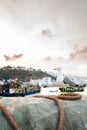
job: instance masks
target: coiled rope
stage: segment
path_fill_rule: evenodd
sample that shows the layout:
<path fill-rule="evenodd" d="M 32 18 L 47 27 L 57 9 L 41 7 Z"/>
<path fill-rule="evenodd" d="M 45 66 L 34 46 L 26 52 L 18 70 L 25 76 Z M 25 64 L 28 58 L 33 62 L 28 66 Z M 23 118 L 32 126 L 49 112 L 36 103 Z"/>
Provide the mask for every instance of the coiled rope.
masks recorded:
<path fill-rule="evenodd" d="M 82 95 L 77 93 L 64 93 L 66 94 L 61 94 L 56 97 L 63 100 L 78 100 L 82 98 Z"/>
<path fill-rule="evenodd" d="M 60 117 L 57 130 L 63 130 L 64 126 L 64 110 L 62 105 L 59 99 L 66 100 L 78 100 L 82 98 L 82 95 L 81 94 L 71 93 L 73 94 L 69 93 L 64 93 L 66 94 L 61 94 L 57 96 L 53 95 L 55 96 L 51 95 L 45 96 L 41 95 L 37 95 L 33 97 L 41 98 L 45 98 L 50 99 L 55 101 L 58 106 L 59 111 L 60 113 Z"/>
<path fill-rule="evenodd" d="M 55 101 L 58 107 L 58 109 L 60 113 L 59 119 L 58 128 L 57 130 L 63 130 L 64 126 L 64 110 L 62 105 L 60 99 L 65 100 L 76 100 L 81 99 L 82 95 L 80 94 L 72 93 L 74 94 L 68 93 L 64 93 L 66 94 L 61 94 L 57 96 L 53 95 L 43 96 L 45 95 L 36 95 L 32 97 L 39 98 L 44 98 L 48 99 L 53 100 Z M 13 118 L 12 116 L 4 105 L 0 103 L 0 108 L 2 112 L 6 117 L 10 124 L 14 130 L 22 130 L 20 127 Z"/>

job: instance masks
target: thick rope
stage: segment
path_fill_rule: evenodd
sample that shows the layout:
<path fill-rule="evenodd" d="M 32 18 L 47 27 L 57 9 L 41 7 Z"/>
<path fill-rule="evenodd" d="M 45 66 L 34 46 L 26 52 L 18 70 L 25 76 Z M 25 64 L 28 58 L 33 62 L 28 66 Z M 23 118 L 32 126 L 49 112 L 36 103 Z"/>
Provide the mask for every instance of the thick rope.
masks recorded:
<path fill-rule="evenodd" d="M 64 126 L 64 110 L 62 105 L 59 99 L 66 100 L 78 100 L 82 98 L 82 95 L 81 94 L 71 93 L 73 94 L 69 93 L 64 93 L 66 94 L 61 94 L 57 96 L 53 95 L 55 96 L 51 95 L 46 96 L 42 95 L 37 95 L 33 97 L 41 98 L 45 98 L 53 100 L 57 103 L 60 114 L 60 117 L 57 130 L 63 130 Z"/>
<path fill-rule="evenodd" d="M 5 116 L 14 130 L 21 130 L 21 129 L 15 121 L 9 112 L 6 108 L 5 106 L 0 103 L 0 108 L 2 112 Z"/>
<path fill-rule="evenodd" d="M 64 126 L 64 110 L 62 105 L 59 99 L 55 96 L 49 95 L 50 96 L 37 95 L 33 97 L 41 98 L 45 98 L 50 99 L 55 101 L 58 106 L 59 111 L 60 113 L 60 117 L 58 125 L 58 129 L 56 130 L 63 130 Z"/>
<path fill-rule="evenodd" d="M 82 98 L 82 95 L 81 94 L 73 93 L 64 93 L 66 94 L 61 94 L 57 96 L 59 99 L 66 100 L 78 100 Z"/>
<path fill-rule="evenodd" d="M 63 130 L 64 126 L 64 110 L 62 105 L 59 99 L 68 100 L 77 100 L 82 98 L 82 95 L 80 94 L 72 93 L 74 94 L 68 93 L 64 93 L 66 94 L 61 94 L 57 96 L 50 95 L 46 96 L 42 95 L 36 95 L 32 97 L 41 98 L 45 98 L 50 99 L 55 101 L 58 106 L 58 107 L 60 114 L 58 126 L 58 129 L 56 130 Z M 21 130 L 21 129 L 17 123 L 15 121 L 12 116 L 6 108 L 5 106 L 0 103 L 0 108 L 2 112 L 6 117 L 9 122 L 14 130 Z"/>

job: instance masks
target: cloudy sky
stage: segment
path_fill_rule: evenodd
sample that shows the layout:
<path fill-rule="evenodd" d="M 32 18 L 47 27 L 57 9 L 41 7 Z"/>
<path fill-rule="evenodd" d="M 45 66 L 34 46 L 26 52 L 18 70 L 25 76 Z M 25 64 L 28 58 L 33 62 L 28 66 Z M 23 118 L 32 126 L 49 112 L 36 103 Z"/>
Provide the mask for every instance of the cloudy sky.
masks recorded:
<path fill-rule="evenodd" d="M 41 69 L 47 71 L 53 71 L 53 68 L 60 66 L 63 70 L 65 74 L 87 76 L 87 0 L 0 0 L 0 67 L 9 65 L 14 66 L 20 66 L 31 67 L 37 69 Z"/>

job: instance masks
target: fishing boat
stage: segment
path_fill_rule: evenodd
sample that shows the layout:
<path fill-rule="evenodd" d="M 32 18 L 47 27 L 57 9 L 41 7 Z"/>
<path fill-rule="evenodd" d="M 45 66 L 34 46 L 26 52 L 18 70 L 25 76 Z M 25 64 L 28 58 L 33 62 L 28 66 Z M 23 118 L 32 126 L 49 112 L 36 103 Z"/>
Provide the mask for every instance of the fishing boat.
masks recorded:
<path fill-rule="evenodd" d="M 83 92 L 84 90 L 84 88 L 82 86 L 78 87 L 74 87 L 68 86 L 70 87 L 59 87 L 59 90 L 62 92 Z"/>
<path fill-rule="evenodd" d="M 40 93 L 40 90 L 35 90 L 27 92 L 22 93 L 24 92 L 16 93 L 10 93 L 0 92 L 0 96 L 9 97 L 18 97 L 22 96 L 22 97 L 35 94 L 38 93 Z"/>
<path fill-rule="evenodd" d="M 22 96 L 23 97 L 24 96 L 33 95 L 37 93 L 40 93 L 40 87 L 38 85 L 34 85 L 30 83 L 27 83 L 26 86 L 23 86 L 23 83 L 22 83 L 18 81 L 15 82 L 13 81 L 9 82 L 10 83 L 6 82 L 4 84 L 0 85 L 0 96 L 3 97 L 17 97 Z"/>

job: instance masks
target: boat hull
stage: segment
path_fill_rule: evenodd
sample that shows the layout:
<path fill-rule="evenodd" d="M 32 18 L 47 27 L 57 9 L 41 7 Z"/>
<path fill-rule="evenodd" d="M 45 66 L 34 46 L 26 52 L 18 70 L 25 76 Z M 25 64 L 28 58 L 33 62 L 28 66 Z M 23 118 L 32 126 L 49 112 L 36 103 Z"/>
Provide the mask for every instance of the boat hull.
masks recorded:
<path fill-rule="evenodd" d="M 33 90 L 33 91 L 22 93 L 0 93 L 0 96 L 9 97 L 18 97 L 23 96 L 21 97 L 31 95 L 38 93 L 40 93 L 40 90 Z"/>

